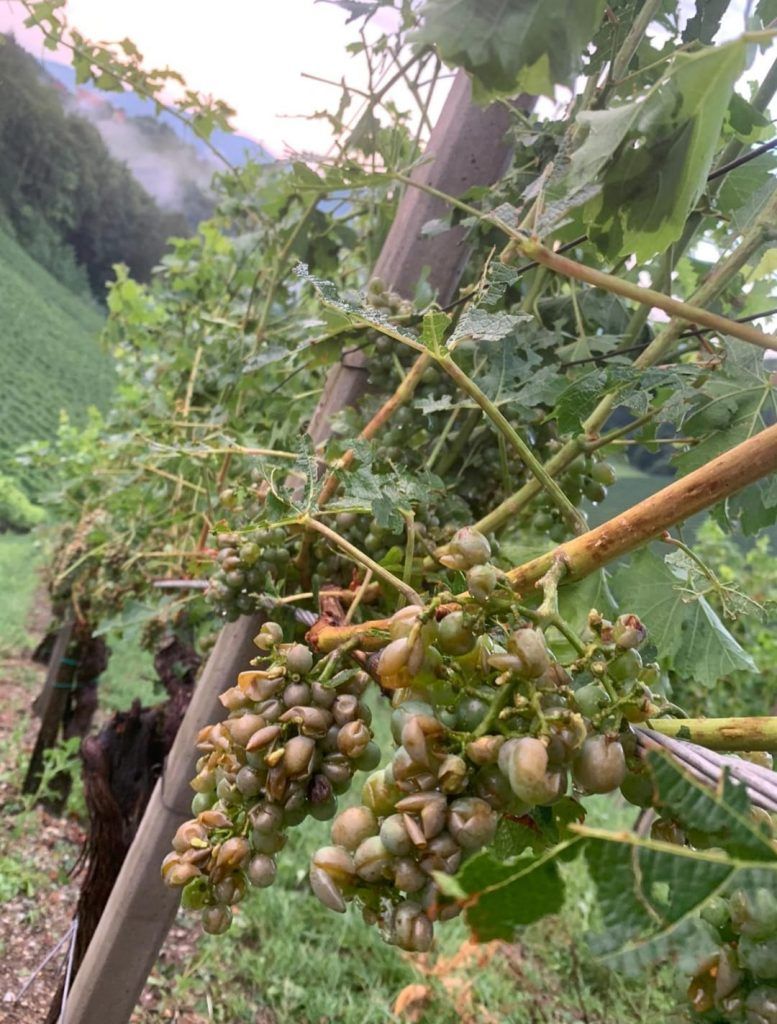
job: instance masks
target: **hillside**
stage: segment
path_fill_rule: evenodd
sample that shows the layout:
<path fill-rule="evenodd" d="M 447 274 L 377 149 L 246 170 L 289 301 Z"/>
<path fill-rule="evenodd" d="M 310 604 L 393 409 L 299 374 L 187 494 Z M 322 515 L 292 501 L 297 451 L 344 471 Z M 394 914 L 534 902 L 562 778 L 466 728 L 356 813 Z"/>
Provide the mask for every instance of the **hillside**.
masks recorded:
<path fill-rule="evenodd" d="M 182 214 L 164 208 L 143 188 L 122 160 L 114 159 L 95 125 L 63 107 L 61 93 L 35 60 L 9 37 L 0 38 L 0 207 L 15 237 L 30 254 L 59 280 L 75 290 L 85 291 L 88 286 L 99 301 L 104 299 L 106 281 L 113 277 L 113 265 L 125 262 L 134 278 L 145 281 L 165 251 L 169 236 L 187 234 L 189 227 Z"/>
<path fill-rule="evenodd" d="M 0 472 L 7 471 L 31 488 L 33 475 L 23 473 L 12 461 L 12 454 L 20 444 L 33 439 L 53 436 L 57 429 L 61 409 L 65 409 L 76 424 L 83 421 L 89 403 L 104 410 L 108 407 L 113 377 L 111 358 L 99 348 L 98 338 L 103 318 L 94 305 L 76 296 L 56 280 L 0 227 L 0 308 L 3 312 L 0 328 Z"/>

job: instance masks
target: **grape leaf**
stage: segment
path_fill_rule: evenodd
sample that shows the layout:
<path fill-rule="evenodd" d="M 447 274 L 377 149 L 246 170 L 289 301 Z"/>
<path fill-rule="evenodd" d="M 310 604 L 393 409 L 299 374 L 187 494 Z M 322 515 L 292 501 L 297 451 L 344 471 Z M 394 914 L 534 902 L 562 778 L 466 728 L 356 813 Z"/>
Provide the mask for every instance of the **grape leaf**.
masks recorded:
<path fill-rule="evenodd" d="M 777 389 L 772 374 L 765 368 L 763 352 L 753 346 L 727 338 L 727 357 L 724 367 L 707 381 L 695 411 L 685 421 L 684 428 L 690 435 L 701 438 L 697 444 L 675 457 L 674 462 L 684 474 L 709 463 L 714 458 L 760 432 L 777 420 Z M 727 502 L 727 515 L 741 518 L 744 532 L 752 532 L 777 520 L 777 491 L 773 478 L 767 477 L 729 498 Z"/>
<path fill-rule="evenodd" d="M 427 346 L 431 351 L 438 354 L 442 352 L 444 335 L 451 322 L 451 317 L 442 311 L 431 311 L 424 315 L 422 323 L 421 342 Z"/>
<path fill-rule="evenodd" d="M 434 46 L 444 62 L 466 69 L 473 76 L 473 96 L 482 103 L 498 97 L 512 97 L 521 92 L 553 96 L 555 84 L 571 85 L 582 64 L 582 55 L 600 23 L 605 5 L 604 0 L 427 0 L 419 11 L 423 25 L 413 36 L 417 44 Z"/>
<path fill-rule="evenodd" d="M 730 0 L 696 0 L 696 10 L 694 16 L 688 20 L 687 24 L 682 37 L 684 44 L 696 40 L 709 45 L 719 28 L 721 20 L 729 5 Z"/>
<path fill-rule="evenodd" d="M 677 672 L 688 678 L 694 678 L 703 683 L 713 685 L 715 681 L 737 671 L 744 670 L 757 673 L 757 666 L 750 655 L 743 649 L 723 623 L 705 598 L 700 597 L 685 607 L 686 615 L 680 627 L 682 645 L 674 660 L 674 666 Z"/>
<path fill-rule="evenodd" d="M 532 317 L 526 314 L 508 314 L 503 312 L 491 313 L 479 307 L 474 307 L 467 310 L 461 318 L 448 343 L 449 347 L 464 339 L 472 339 L 479 342 L 494 342 L 499 341 L 514 333 L 521 323 L 532 322 Z"/>
<path fill-rule="evenodd" d="M 714 839 L 716 846 L 735 856 L 755 861 L 777 862 L 777 852 L 769 839 L 758 827 L 749 813 L 751 805 L 744 786 L 733 784 L 726 773 L 722 786 L 715 790 L 703 785 L 689 775 L 669 756 L 661 752 L 652 752 L 647 756 L 650 770 L 658 790 L 657 807 L 668 810 L 672 818 L 684 828 L 702 833 Z"/>
<path fill-rule="evenodd" d="M 616 405 L 623 405 L 637 416 L 643 415 L 650 407 L 657 391 L 669 388 L 672 400 L 670 410 L 673 418 L 681 414 L 684 407 L 697 392 L 693 385 L 699 374 L 698 369 L 690 366 L 657 367 L 644 370 L 637 369 L 631 363 L 609 363 L 606 368 L 598 369 L 580 375 L 562 392 L 558 399 L 555 412 L 560 433 L 578 432 L 587 416 L 591 413 L 603 396 L 612 395 L 616 400 Z M 667 422 L 666 418 L 662 416 L 656 422 Z"/>
<path fill-rule="evenodd" d="M 357 439 L 348 444 L 356 453 L 354 463 L 346 470 L 338 470 L 337 474 L 342 484 L 339 495 L 326 506 L 331 509 L 366 510 L 372 513 L 378 525 L 398 533 L 404 529 L 403 511 L 408 511 L 417 505 L 428 502 L 430 494 L 442 491 L 444 487 L 443 481 L 435 475 L 426 471 L 411 474 L 395 466 L 389 471 L 377 472 L 374 466 L 373 451 L 370 445 L 362 440 Z"/>
<path fill-rule="evenodd" d="M 558 866 L 559 858 L 578 843 L 575 838 L 552 848 L 540 857 L 521 856 L 506 862 L 500 861 L 489 850 L 471 857 L 453 879 L 440 873 L 435 875 L 436 880 L 445 893 L 466 903 L 465 920 L 479 942 L 495 939 L 511 940 L 514 936 L 516 929 L 560 910 L 564 900 L 564 884 Z"/>
<path fill-rule="evenodd" d="M 619 567 L 612 577 L 611 588 L 621 608 L 637 614 L 647 627 L 650 639 L 659 650 L 662 664 L 696 680 L 703 685 L 712 686 L 720 678 L 738 670 L 758 671 L 756 665 L 726 628 L 707 601 L 687 586 L 685 573 L 658 557 L 647 547 L 632 556 L 628 563 Z"/>
<path fill-rule="evenodd" d="M 429 415 L 436 412 L 452 410 L 454 406 L 453 395 L 445 393 L 440 396 L 432 395 L 422 397 L 413 401 L 413 405 L 425 415 Z"/>
<path fill-rule="evenodd" d="M 703 786 L 663 755 L 651 756 L 651 767 L 657 782 L 660 800 L 689 826 L 715 837 L 716 848 L 703 851 L 642 838 L 627 832 L 613 832 L 572 825 L 572 831 L 586 838 L 585 854 L 598 897 L 605 933 L 591 938 L 591 946 L 611 967 L 632 974 L 667 957 L 680 959 L 713 952 L 715 937 L 697 915 L 707 902 L 721 892 L 735 888 L 747 891 L 777 885 L 777 851 L 749 818 L 749 802 L 744 788 L 726 785 L 714 791 Z"/>
<path fill-rule="evenodd" d="M 716 196 L 716 207 L 725 215 L 731 218 L 732 224 L 739 232 L 745 231 L 753 222 L 760 213 L 764 205 L 774 192 L 775 186 L 774 170 L 777 166 L 777 157 L 772 154 L 764 154 L 759 158 L 733 170 L 727 174 Z"/>
<path fill-rule="evenodd" d="M 768 612 L 764 606 L 740 590 L 737 586 L 723 583 L 718 577 L 711 579 L 684 550 L 676 550 L 665 557 L 665 563 L 684 574 L 688 587 L 701 597 L 713 593 L 722 606 L 724 617 L 735 619 L 742 615 L 753 615 L 763 622 L 768 621 Z"/>
<path fill-rule="evenodd" d="M 578 120 L 588 131 L 580 147 L 573 153 L 567 180 L 571 188 L 582 189 L 595 179 L 601 186 L 600 195 L 584 204 L 583 214 L 591 238 L 609 259 L 634 252 L 641 261 L 657 254 L 679 238 L 689 214 L 703 191 L 734 85 L 744 66 L 747 46 L 741 39 L 722 46 L 711 47 L 692 53 L 676 53 L 667 72 L 643 96 L 611 110 L 582 112 Z"/>

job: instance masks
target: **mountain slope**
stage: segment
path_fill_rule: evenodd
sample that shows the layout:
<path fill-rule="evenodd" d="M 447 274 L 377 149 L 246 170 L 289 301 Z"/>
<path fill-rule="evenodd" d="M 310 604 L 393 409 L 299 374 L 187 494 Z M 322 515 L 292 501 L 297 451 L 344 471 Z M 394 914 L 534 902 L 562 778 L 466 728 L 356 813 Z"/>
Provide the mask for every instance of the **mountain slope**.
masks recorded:
<path fill-rule="evenodd" d="M 57 281 L 22 249 L 7 233 L 0 229 L 0 308 L 4 312 L 0 321 L 0 469 L 23 481 L 31 491 L 35 491 L 34 468 L 20 470 L 11 457 L 19 445 L 34 439 L 51 437 L 56 433 L 61 409 L 66 410 L 74 423 L 84 422 L 89 404 L 105 410 L 109 403 L 113 380 L 112 360 L 101 348 L 98 340 L 103 318 L 94 306 L 76 296 Z"/>

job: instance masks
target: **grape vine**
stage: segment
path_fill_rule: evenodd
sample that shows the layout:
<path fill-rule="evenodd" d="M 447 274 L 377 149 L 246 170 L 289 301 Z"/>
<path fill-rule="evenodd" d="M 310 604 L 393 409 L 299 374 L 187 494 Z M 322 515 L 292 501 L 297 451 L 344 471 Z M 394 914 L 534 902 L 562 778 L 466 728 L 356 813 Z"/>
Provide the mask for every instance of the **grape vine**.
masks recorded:
<path fill-rule="evenodd" d="M 725 761 L 696 763 L 691 739 L 714 747 L 709 721 L 688 718 L 682 707 L 736 672 L 756 680 L 758 652 L 741 647 L 733 622 L 750 615 L 768 627 L 772 608 L 729 581 L 724 587 L 695 549 L 684 521 L 706 509 L 736 539 L 774 526 L 777 402 L 769 359 L 777 195 L 767 138 L 777 62 L 748 97 L 739 88 L 750 47 L 770 47 L 769 3 L 756 4 L 743 35 L 717 46 L 718 7 L 685 22 L 680 5 L 532 0 L 502 7 L 487 25 L 477 0 L 403 4 L 340 4 L 369 25 L 379 7 L 394 7 L 400 28 L 374 45 L 384 63 L 358 116 L 349 122 L 350 93 L 336 115 L 337 157 L 223 174 L 217 213 L 193 239 L 177 241 L 152 285 L 143 289 L 121 272 L 110 290 L 107 337 L 120 353 L 121 400 L 108 425 L 96 422 L 89 447 L 69 430 L 37 456 L 64 471 L 58 510 L 64 524 L 51 580 L 58 602 L 119 630 L 186 608 L 207 647 L 219 626 L 262 614 L 256 659 L 220 697 L 227 717 L 199 725 L 192 818 L 179 825 L 161 873 L 210 933 L 224 933 L 249 888 L 272 885 L 289 831 L 308 818 L 331 821 L 331 842 L 310 857 L 309 888 L 333 912 L 355 906 L 386 941 L 413 953 L 431 949 L 437 924 L 461 914 L 477 939 L 504 938 L 563 905 L 563 862 L 584 855 L 604 920 L 597 951 L 618 970 L 695 956 L 688 1004 L 698 1019 L 765 1024 L 777 1022 L 775 881 L 777 785 L 762 764 L 758 792 Z M 468 72 L 483 102 L 585 81 L 567 112 L 502 102 L 513 156 L 499 181 L 450 194 L 423 161 L 433 91 L 443 62 Z M 441 302 L 432 257 L 409 286 L 370 271 L 409 206 L 423 199 L 435 212 L 419 232 L 424 244 L 461 248 L 453 299 Z M 585 824 L 587 797 L 617 791 L 653 824 L 630 833 L 601 832 Z M 630 495 L 639 461 L 675 478 L 642 502 Z M 430 75 L 427 92 L 414 88 L 412 115 L 391 97 L 411 67 Z M 743 720 L 736 741 L 743 756 L 763 758 L 769 735 Z M 74 38 L 83 60 L 121 75 L 121 56 Z M 373 736 L 372 714 L 390 720 L 393 746 L 384 751 Z M 193 587 L 160 603 L 153 586 L 160 579 Z M 359 786 L 362 800 L 338 811 L 338 797 Z M 349 401 L 338 401 L 336 384 L 350 374 Z M 663 728 L 672 758 L 653 749 Z"/>

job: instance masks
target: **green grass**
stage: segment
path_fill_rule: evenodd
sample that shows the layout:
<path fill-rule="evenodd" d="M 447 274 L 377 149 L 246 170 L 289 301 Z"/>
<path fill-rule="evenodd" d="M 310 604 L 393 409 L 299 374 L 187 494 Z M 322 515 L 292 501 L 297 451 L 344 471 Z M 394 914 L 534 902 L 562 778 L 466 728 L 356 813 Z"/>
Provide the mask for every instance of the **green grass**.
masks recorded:
<path fill-rule="evenodd" d="M 101 707 L 108 711 L 127 710 L 136 698 L 145 706 L 155 704 L 167 698 L 163 688 L 159 683 L 153 665 L 153 659 L 150 653 L 140 649 L 134 637 L 122 638 L 110 634 L 107 638 L 110 654 L 107 671 L 100 677 L 99 687 Z"/>
<path fill-rule="evenodd" d="M 4 581 L 0 589 L 0 657 L 18 653 L 22 649 L 32 646 L 35 641 L 29 634 L 27 623 L 35 591 L 39 582 L 37 571 L 42 557 L 39 543 L 32 535 L 0 534 L 0 580 Z"/>
<path fill-rule="evenodd" d="M 0 228 L 0 308 L 3 312 L 0 330 L 0 467 L 23 479 L 34 490 L 36 482 L 29 471 L 24 475 L 9 461 L 19 445 L 34 439 L 52 437 L 57 429 L 61 410 L 66 410 L 75 423 L 82 421 L 88 404 L 107 409 L 113 382 L 112 362 L 109 355 L 100 348 L 98 338 L 104 316 L 96 306 L 70 292 L 33 259 L 6 233 Z"/>

